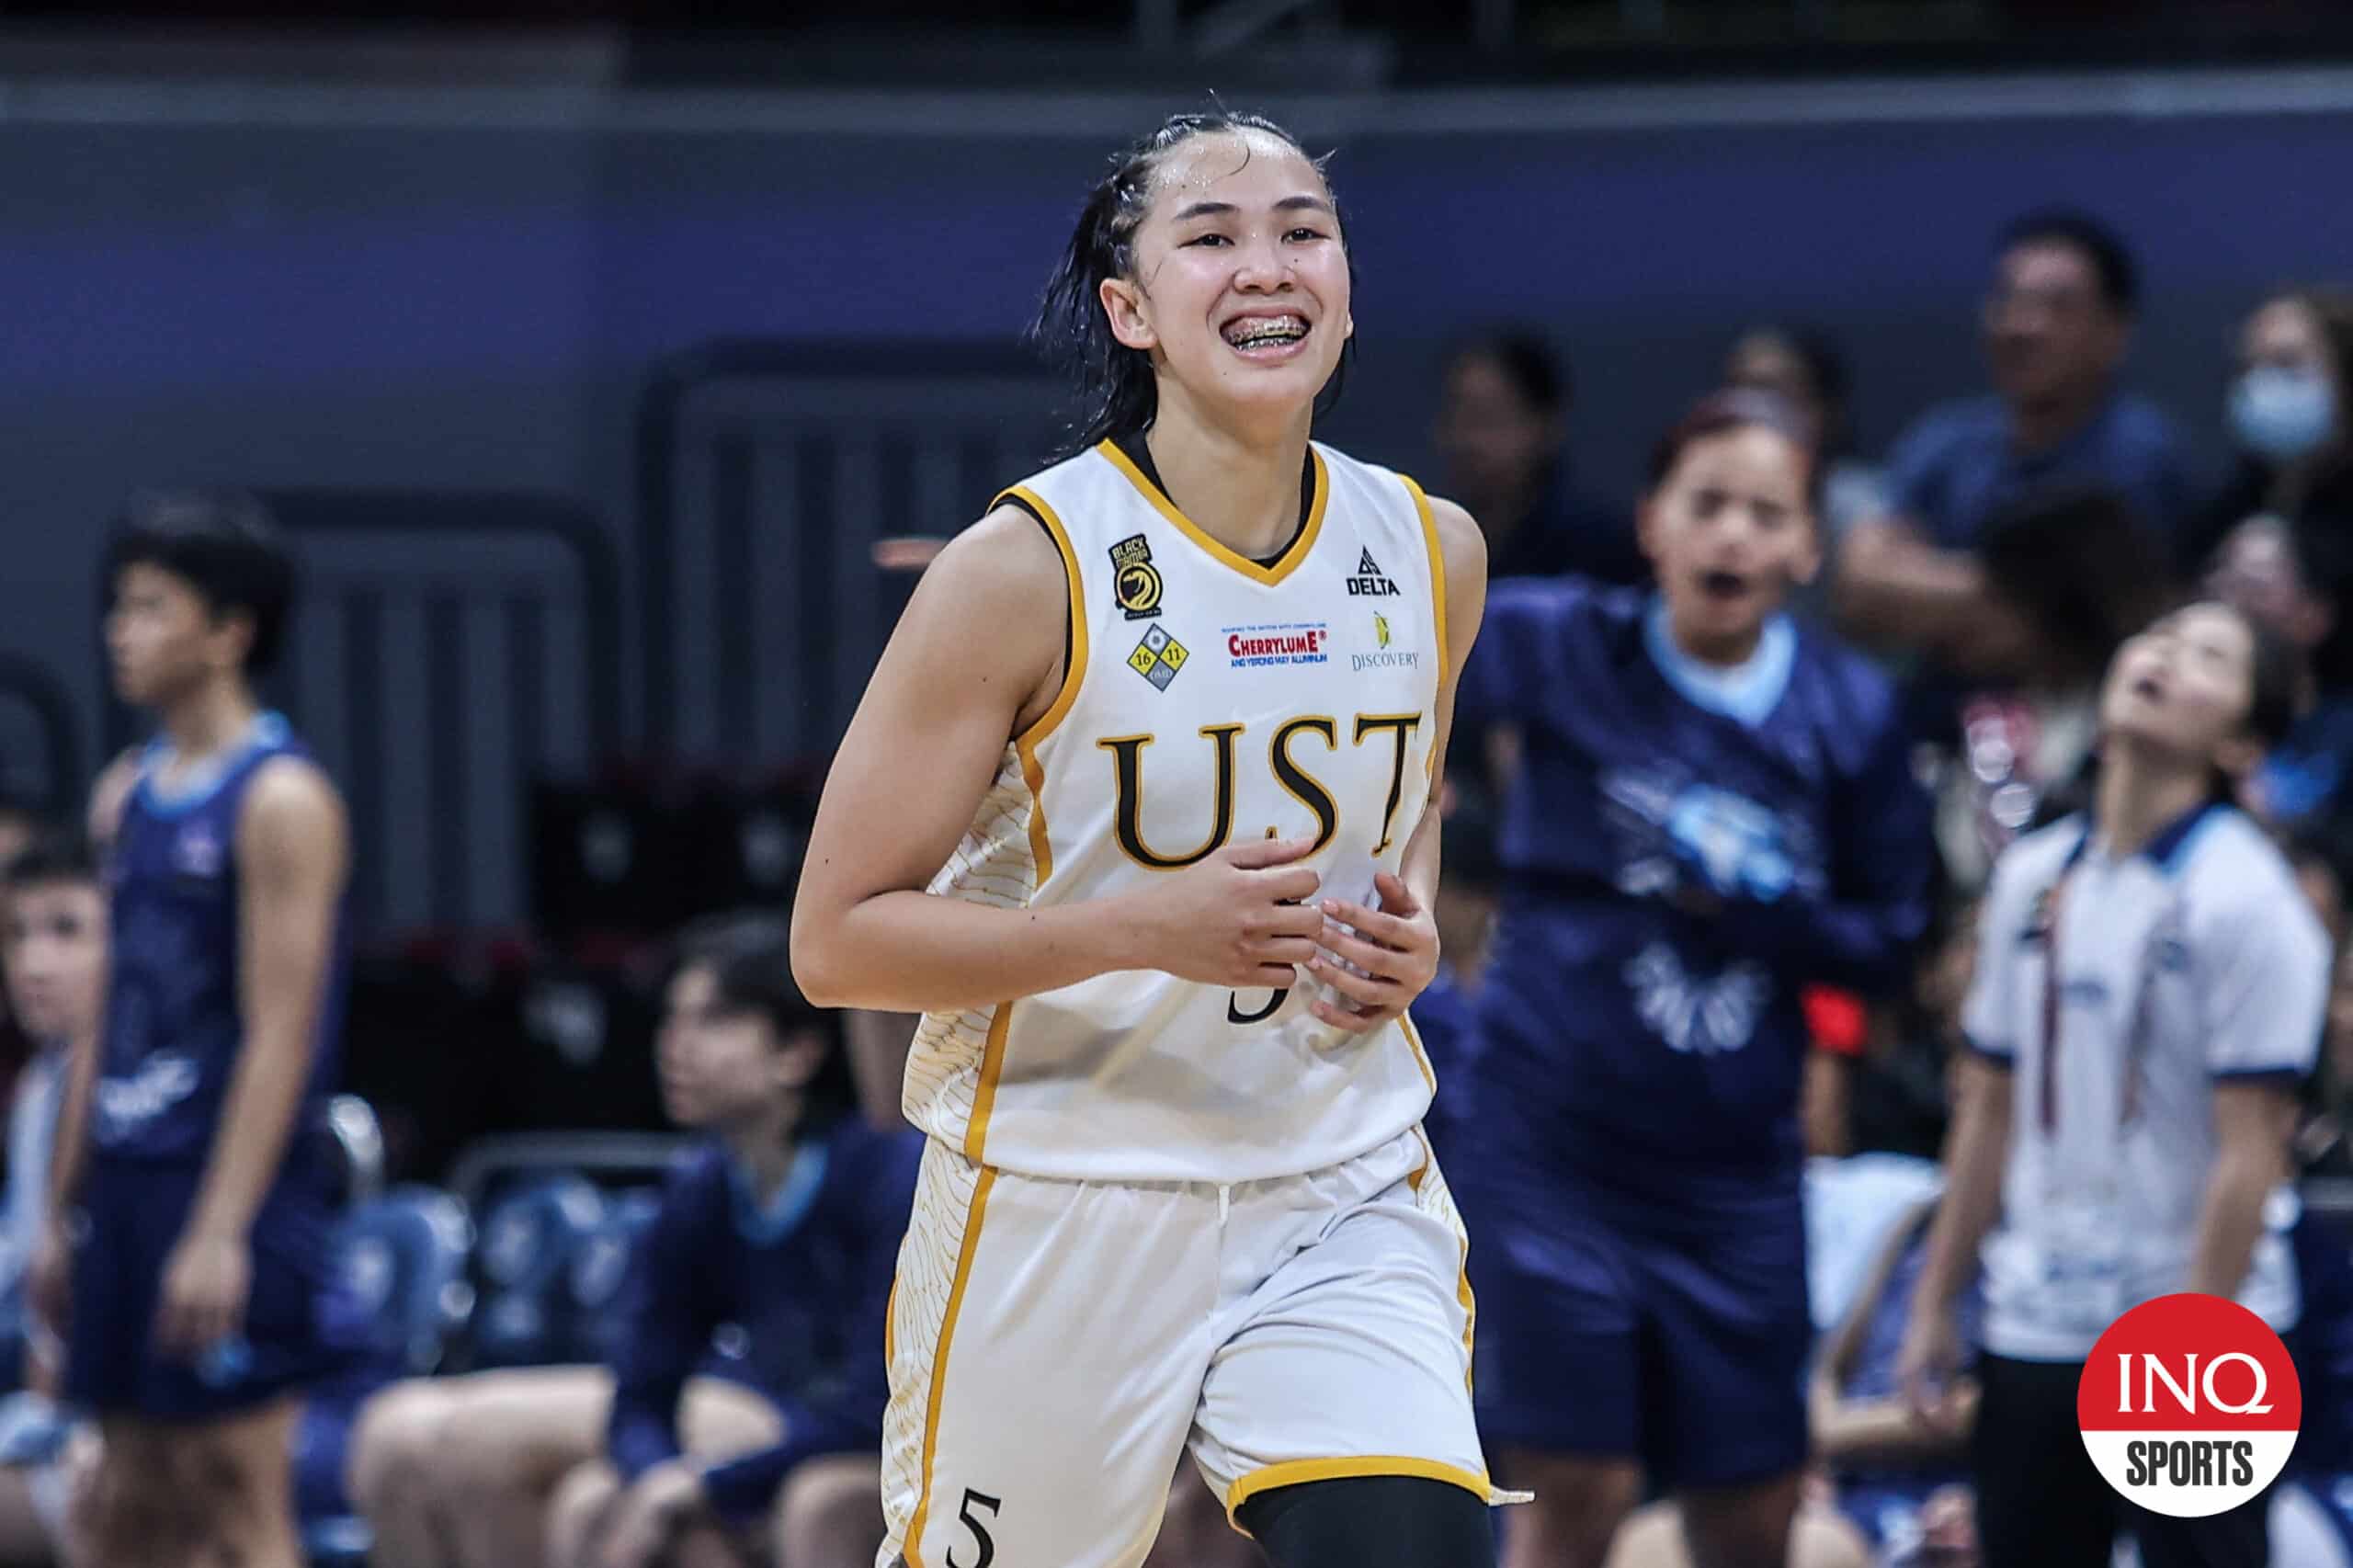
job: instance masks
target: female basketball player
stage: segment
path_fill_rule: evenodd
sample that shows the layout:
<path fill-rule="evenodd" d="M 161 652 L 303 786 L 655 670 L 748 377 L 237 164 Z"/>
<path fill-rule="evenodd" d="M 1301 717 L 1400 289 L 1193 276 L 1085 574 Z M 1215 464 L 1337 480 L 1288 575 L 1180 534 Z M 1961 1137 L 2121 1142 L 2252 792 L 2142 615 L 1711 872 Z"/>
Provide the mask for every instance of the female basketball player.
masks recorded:
<path fill-rule="evenodd" d="M 1292 137 L 1262 119 L 1181 115 L 1122 153 L 1086 203 L 1040 324 L 1068 355 L 1091 406 L 1075 455 L 1010 491 L 924 575 L 833 765 L 794 915 L 794 968 L 812 997 L 829 1005 L 926 1011 L 906 1070 L 905 1111 L 931 1138 L 897 1279 L 883 1485 L 892 1548 L 914 1568 L 1005 1561 L 1087 1568 L 1142 1560 L 1182 1446 L 1281 1568 L 1487 1562 L 1489 1490 L 1467 1393 L 1470 1309 L 1453 1209 L 1418 1130 L 1432 1084 L 1404 1011 L 1437 968 L 1438 813 L 1425 811 L 1446 738 L 1453 676 L 1478 629 L 1485 563 L 1472 519 L 1398 476 L 1310 442 L 1313 414 L 1351 334 L 1349 259 L 1331 189 Z"/>
<path fill-rule="evenodd" d="M 1859 659 L 1801 631 L 1781 606 L 1817 567 L 1811 430 L 1784 399 L 1745 390 L 1705 399 L 1661 444 L 1637 526 L 1659 587 L 1606 594 L 1573 582 L 1509 584 L 1494 596 L 1487 639 L 1461 684 L 1461 722 L 1516 725 L 1525 757 L 1503 828 L 1506 903 L 1477 1015 L 1481 1039 L 1468 1110 L 1479 1128 L 1478 1163 L 1461 1172 L 1466 1207 L 1487 1238 L 1472 1260 L 1489 1335 L 1479 1385 L 1483 1432 L 1507 1449 L 1506 1478 L 1538 1495 L 1512 1518 L 1506 1557 L 1517 1568 L 1597 1568 L 1645 1481 L 1676 1493 L 1699 1568 L 1780 1568 L 1808 1444 L 1800 1379 L 1809 1343 L 1796 1112 L 1807 1035 L 1800 993 L 1812 981 L 1866 990 L 1902 980 L 1925 922 L 1930 848 L 1925 800 L 1912 780 L 1891 688 Z"/>
<path fill-rule="evenodd" d="M 1972 1449 L 1985 1562 L 2020 1567 L 2105 1562 L 2120 1529 L 2131 1528 L 2146 1568 L 2255 1568 L 2270 1561 L 2262 1498 L 2203 1519 L 2165 1518 L 2128 1506 L 2105 1483 L 2070 1426 L 2082 1369 L 2102 1331 L 2131 1306 L 2178 1290 L 2236 1297 L 2279 1326 L 2291 1321 L 2297 1297 L 2285 1249 L 2263 1241 L 2267 1199 L 2286 1179 L 2299 1084 L 2313 1066 L 2330 985 L 2329 942 L 2279 849 L 2228 801 L 2290 721 L 2295 692 L 2292 655 L 2241 611 L 2209 602 L 2176 611 L 2127 642 L 2111 663 L 2101 697 L 2099 767 L 2092 808 L 2015 842 L 1995 864 L 1964 1025 L 1975 1059 L 1947 1145 L 1948 1185 L 1899 1361 L 1907 1394 L 1925 1414 L 1938 1415 L 1961 1353 L 1950 1304 L 1983 1256 L 1986 1303 Z"/>

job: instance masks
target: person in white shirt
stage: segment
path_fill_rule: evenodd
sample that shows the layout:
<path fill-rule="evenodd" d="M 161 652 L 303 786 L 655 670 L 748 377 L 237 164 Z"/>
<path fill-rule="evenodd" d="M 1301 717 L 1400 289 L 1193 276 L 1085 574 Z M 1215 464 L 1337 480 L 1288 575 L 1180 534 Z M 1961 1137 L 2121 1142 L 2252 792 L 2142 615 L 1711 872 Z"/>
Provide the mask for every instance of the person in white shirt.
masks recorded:
<path fill-rule="evenodd" d="M 2136 1535 L 2145 1568 L 2260 1568 L 2268 1560 L 2262 1498 L 2212 1519 L 2168 1520 L 2128 1506 L 2094 1471 L 2075 1427 L 2079 1370 L 2102 1330 L 2136 1303 L 2184 1290 L 2235 1298 L 2278 1325 L 2293 1318 L 2295 1291 L 2284 1249 L 2263 1233 L 2266 1199 L 2286 1177 L 2298 1083 L 2314 1065 L 2331 967 L 2327 940 L 2279 848 L 2228 801 L 2292 716 L 2293 676 L 2289 653 L 2236 609 L 2208 602 L 2176 610 L 2123 644 L 2101 691 L 2099 769 L 2092 809 L 2018 841 L 1997 861 L 1984 909 L 1976 974 L 1963 1022 L 1973 1057 L 1946 1151 L 1948 1187 L 1899 1363 L 1899 1377 L 1923 1420 L 1944 1418 L 1961 1354 L 1951 1305 L 1983 1254 L 1986 1300 L 1972 1457 L 1985 1561 L 2007 1568 L 2106 1563 L 2118 1533 Z"/>

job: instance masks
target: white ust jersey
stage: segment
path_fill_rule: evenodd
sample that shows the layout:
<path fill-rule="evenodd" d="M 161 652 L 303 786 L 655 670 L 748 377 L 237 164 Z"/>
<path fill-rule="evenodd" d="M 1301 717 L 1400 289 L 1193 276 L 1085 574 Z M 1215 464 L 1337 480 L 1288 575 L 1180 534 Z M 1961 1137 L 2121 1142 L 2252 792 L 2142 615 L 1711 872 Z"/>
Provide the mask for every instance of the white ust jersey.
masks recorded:
<path fill-rule="evenodd" d="M 1008 747 L 973 823 L 929 892 L 1004 907 L 1044 907 L 1151 890 L 1233 841 L 1315 836 L 1309 859 L 1327 894 L 1370 902 L 1374 869 L 1395 870 L 1428 802 L 1445 647 L 1443 560 L 1427 499 L 1409 479 L 1315 446 L 1301 531 L 1271 566 L 1235 556 L 1185 517 L 1129 455 L 1108 443 L 1038 474 L 1003 497 L 1035 515 L 1063 554 L 1069 592 L 1069 673 L 1050 710 Z M 1141 969 L 976 1010 L 926 1016 L 915 1037 L 904 1089 L 909 1119 L 976 1162 L 1031 1175 L 1097 1180 L 1238 1182 L 1324 1168 L 1379 1147 L 1423 1117 L 1434 1082 L 1409 1023 L 1347 1037 L 1313 1017 L 1309 977 L 1285 993 L 1208 986 Z"/>

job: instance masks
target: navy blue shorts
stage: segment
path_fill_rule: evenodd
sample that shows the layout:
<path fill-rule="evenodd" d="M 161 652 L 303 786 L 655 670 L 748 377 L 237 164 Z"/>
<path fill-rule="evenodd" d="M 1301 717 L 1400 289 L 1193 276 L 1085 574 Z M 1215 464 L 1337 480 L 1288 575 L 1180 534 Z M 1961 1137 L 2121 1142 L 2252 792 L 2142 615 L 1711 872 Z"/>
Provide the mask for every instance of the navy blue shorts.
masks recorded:
<path fill-rule="evenodd" d="M 1662 1210 L 1615 1204 L 1585 1187 L 1549 1181 L 1540 1189 L 1523 1181 L 1502 1194 L 1472 1190 L 1462 1199 L 1472 1239 L 1468 1263 L 1478 1308 L 1475 1396 L 1483 1442 L 1493 1448 L 1638 1460 L 1656 1487 L 1714 1486 L 1761 1482 L 1802 1468 L 1809 1452 L 1802 1383 L 1812 1338 L 1806 1295 L 1804 1228 L 1796 1189 L 1719 1207 Z"/>
<path fill-rule="evenodd" d="M 257 1408 L 337 1364 L 323 1322 L 331 1281 L 330 1211 L 322 1183 L 290 1170 L 266 1199 L 252 1229 L 252 1279 L 244 1335 L 189 1361 L 158 1356 L 151 1342 L 163 1271 L 189 1215 L 202 1174 L 199 1166 L 95 1157 L 88 1166 L 74 1261 L 64 1389 L 65 1401 L 97 1414 L 187 1420 L 212 1419 Z"/>

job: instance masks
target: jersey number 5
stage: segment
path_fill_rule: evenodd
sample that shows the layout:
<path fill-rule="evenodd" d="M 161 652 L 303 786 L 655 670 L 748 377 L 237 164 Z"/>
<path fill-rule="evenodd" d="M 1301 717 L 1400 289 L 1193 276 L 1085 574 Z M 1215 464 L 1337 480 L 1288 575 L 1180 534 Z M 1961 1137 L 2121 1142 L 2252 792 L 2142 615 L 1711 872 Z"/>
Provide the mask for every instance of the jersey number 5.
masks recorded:
<path fill-rule="evenodd" d="M 975 1506 L 983 1507 L 995 1518 L 1001 1506 L 1001 1499 L 978 1493 L 975 1489 L 967 1488 L 960 1508 L 959 1518 L 971 1531 L 978 1545 L 978 1555 L 972 1562 L 960 1562 L 951 1546 L 947 1552 L 945 1568 L 988 1568 L 994 1560 L 996 1549 L 988 1529 L 974 1514 Z"/>

